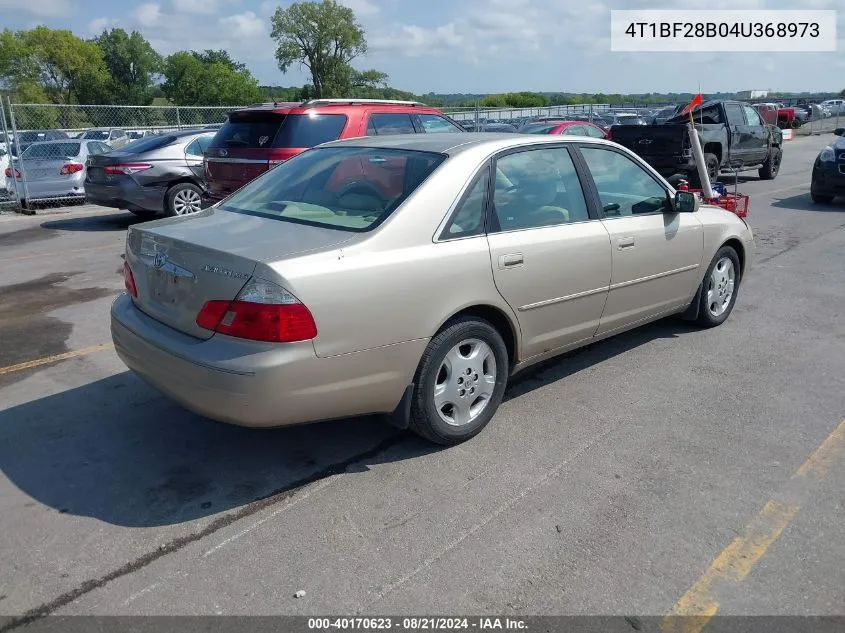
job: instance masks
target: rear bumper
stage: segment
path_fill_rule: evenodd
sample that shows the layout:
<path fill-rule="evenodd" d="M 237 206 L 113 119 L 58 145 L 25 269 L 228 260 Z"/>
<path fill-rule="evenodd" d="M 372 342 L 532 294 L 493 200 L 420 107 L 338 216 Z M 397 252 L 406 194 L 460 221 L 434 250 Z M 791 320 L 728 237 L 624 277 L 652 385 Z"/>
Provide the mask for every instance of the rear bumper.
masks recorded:
<path fill-rule="evenodd" d="M 63 198 L 67 197 L 76 198 L 83 198 L 85 194 L 83 179 L 56 178 L 58 179 L 27 181 L 25 186 L 23 180 L 17 180 L 16 185 L 18 195 L 21 199 L 26 198 L 30 199 Z"/>
<path fill-rule="evenodd" d="M 164 198 L 167 187 L 143 187 L 132 181 L 118 184 L 109 184 L 86 182 L 84 187 L 85 197 L 88 202 L 102 206 L 131 210 L 161 213 L 164 209 Z"/>
<path fill-rule="evenodd" d="M 125 364 L 147 382 L 191 411 L 222 422 L 251 427 L 273 427 L 368 414 L 390 413 L 396 408 L 413 375 L 428 340 L 413 341 L 329 358 L 317 358 L 311 341 L 292 344 L 264 344 L 218 335 L 204 341 L 180 333 L 142 313 L 124 293 L 114 301 L 111 311 L 111 332 L 116 351 Z"/>

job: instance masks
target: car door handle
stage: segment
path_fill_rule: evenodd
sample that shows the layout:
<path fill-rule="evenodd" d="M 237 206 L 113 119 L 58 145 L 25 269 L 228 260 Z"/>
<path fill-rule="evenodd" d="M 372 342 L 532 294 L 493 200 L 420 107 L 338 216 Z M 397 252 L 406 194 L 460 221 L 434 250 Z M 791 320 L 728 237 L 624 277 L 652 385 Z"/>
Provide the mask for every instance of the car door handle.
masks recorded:
<path fill-rule="evenodd" d="M 500 269 L 510 268 L 520 266 L 524 264 L 524 258 L 522 253 L 516 253 L 512 254 L 507 254 L 499 256 L 498 263 Z"/>
<path fill-rule="evenodd" d="M 617 244 L 618 250 L 622 250 L 635 247 L 635 239 L 632 235 L 627 237 L 625 237 L 618 239 Z"/>

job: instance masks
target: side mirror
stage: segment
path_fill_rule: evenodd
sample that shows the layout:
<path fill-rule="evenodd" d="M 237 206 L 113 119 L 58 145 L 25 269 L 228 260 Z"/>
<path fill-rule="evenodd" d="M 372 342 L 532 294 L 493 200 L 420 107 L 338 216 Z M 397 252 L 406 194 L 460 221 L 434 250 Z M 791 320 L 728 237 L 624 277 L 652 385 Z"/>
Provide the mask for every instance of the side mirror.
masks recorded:
<path fill-rule="evenodd" d="M 692 213 L 697 211 L 699 207 L 699 200 L 697 195 L 688 191 L 678 191 L 675 193 L 674 204 L 674 211 L 681 213 Z"/>
<path fill-rule="evenodd" d="M 833 133 L 838 136 L 843 136 L 844 133 L 845 135 L 845 128 L 836 128 Z"/>

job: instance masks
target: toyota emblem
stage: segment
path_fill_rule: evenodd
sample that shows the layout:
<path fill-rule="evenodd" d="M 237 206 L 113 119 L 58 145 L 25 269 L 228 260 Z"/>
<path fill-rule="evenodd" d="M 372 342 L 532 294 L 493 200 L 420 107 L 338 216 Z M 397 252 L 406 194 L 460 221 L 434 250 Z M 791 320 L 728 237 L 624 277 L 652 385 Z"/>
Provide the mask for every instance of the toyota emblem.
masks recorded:
<path fill-rule="evenodd" d="M 167 260 L 166 254 L 162 253 L 156 253 L 154 260 L 154 268 L 158 269 L 162 268 L 165 264 Z"/>

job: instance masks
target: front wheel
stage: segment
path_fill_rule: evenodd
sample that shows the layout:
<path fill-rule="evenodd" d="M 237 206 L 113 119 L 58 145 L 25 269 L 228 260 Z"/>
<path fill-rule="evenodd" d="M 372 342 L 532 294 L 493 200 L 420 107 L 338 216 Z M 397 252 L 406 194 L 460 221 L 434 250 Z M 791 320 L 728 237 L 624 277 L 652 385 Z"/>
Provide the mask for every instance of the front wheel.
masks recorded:
<path fill-rule="evenodd" d="M 740 263 L 738 255 L 732 247 L 724 246 L 715 255 L 703 280 L 697 323 L 703 327 L 714 327 L 720 325 L 726 320 L 734 308 L 740 283 Z"/>
<path fill-rule="evenodd" d="M 761 180 L 771 180 L 775 179 L 779 171 L 782 159 L 782 149 L 779 147 L 772 147 L 766 160 L 763 165 L 758 171 L 759 176 Z"/>
<path fill-rule="evenodd" d="M 431 340 L 424 353 L 416 374 L 414 393 L 411 406 L 410 427 L 417 434 L 438 444 L 451 445 L 462 442 L 476 435 L 489 423 L 502 400 L 509 373 L 509 358 L 502 336 L 487 322 L 476 318 L 461 317 L 448 324 Z"/>
<path fill-rule="evenodd" d="M 833 200 L 834 196 L 811 193 L 811 198 L 814 203 L 821 204 L 830 204 Z"/>

